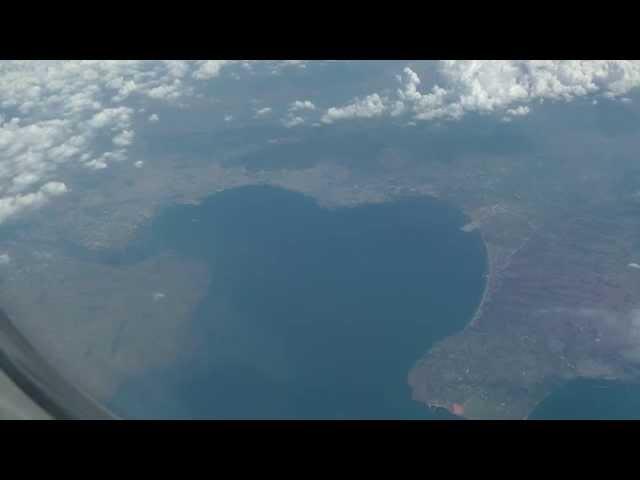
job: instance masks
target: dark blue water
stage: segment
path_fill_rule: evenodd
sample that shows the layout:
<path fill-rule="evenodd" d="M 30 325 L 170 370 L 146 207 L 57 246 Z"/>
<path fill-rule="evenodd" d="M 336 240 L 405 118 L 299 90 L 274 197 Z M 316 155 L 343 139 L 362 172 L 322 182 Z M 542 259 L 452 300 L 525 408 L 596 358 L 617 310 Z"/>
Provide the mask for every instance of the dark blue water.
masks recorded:
<path fill-rule="evenodd" d="M 330 210 L 319 207 L 310 197 L 277 188 L 254 186 L 230 190 L 211 196 L 199 206 L 174 206 L 157 217 L 146 234 L 157 246 L 208 263 L 212 279 L 206 299 L 199 305 L 189 328 L 197 345 L 193 352 L 185 352 L 181 359 L 167 368 L 151 371 L 125 385 L 113 401 L 113 406 L 131 417 L 198 418 L 433 418 L 434 414 L 411 400 L 406 377 L 411 366 L 438 340 L 463 328 L 477 307 L 484 286 L 485 250 L 478 234 L 459 231 L 466 220 L 459 210 L 429 198 L 410 198 L 383 204 Z"/>
<path fill-rule="evenodd" d="M 529 418 L 540 420 L 622 420 L 629 419 L 640 420 L 640 384 L 627 384 L 620 382 L 588 380 L 575 380 L 559 388 L 535 409 Z"/>

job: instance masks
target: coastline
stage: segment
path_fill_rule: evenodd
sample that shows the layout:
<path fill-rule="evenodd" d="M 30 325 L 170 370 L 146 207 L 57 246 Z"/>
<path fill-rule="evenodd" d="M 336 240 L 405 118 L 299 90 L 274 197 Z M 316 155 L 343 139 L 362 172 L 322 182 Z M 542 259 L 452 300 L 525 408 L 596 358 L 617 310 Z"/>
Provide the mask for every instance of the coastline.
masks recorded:
<path fill-rule="evenodd" d="M 485 271 L 484 275 L 485 281 L 484 289 L 479 303 L 470 321 L 464 328 L 465 329 L 476 326 L 483 313 L 483 308 L 490 296 L 490 288 L 494 281 L 495 273 L 491 259 L 491 255 L 489 246 L 481 230 L 480 231 L 480 235 L 485 251 Z"/>
<path fill-rule="evenodd" d="M 490 298 L 490 293 L 495 277 L 495 272 L 494 263 L 492 259 L 490 247 L 481 228 L 480 224 L 473 222 L 468 222 L 461 229 L 467 232 L 478 230 L 485 252 L 485 271 L 484 275 L 485 281 L 483 292 L 479 302 L 471 318 L 461 331 L 463 332 L 476 326 L 482 316 L 484 307 L 486 303 Z M 469 419 L 464 414 L 464 405 L 460 405 L 453 403 L 448 403 L 441 401 L 424 402 L 416 398 L 413 399 L 424 405 L 430 409 L 443 409 L 447 411 L 451 414 L 463 419 Z M 415 367 L 426 357 L 426 353 L 422 358 L 420 358 L 409 372 L 409 380 Z M 415 390 L 410 380 L 409 383 L 415 395 Z M 466 216 L 470 217 L 469 213 L 463 210 Z M 465 228 L 471 224 L 473 228 Z"/>

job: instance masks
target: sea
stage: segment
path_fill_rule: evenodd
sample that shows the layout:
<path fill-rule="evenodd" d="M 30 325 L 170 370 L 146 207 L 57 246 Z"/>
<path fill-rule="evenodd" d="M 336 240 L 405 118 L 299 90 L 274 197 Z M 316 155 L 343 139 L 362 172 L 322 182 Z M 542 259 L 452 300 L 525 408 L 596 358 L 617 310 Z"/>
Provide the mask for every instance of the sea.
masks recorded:
<path fill-rule="evenodd" d="M 230 189 L 210 196 L 198 205 L 174 205 L 159 213 L 143 236 L 157 249 L 173 252 L 207 264 L 211 279 L 206 297 L 198 306 L 188 327 L 194 346 L 171 365 L 148 372 L 126 383 L 111 402 L 113 408 L 132 418 L 293 419 L 431 419 L 452 418 L 447 412 L 431 410 L 412 400 L 407 378 L 410 369 L 436 341 L 462 330 L 473 315 L 483 293 L 487 255 L 480 234 L 460 230 L 469 219 L 456 207 L 430 197 L 404 197 L 382 203 L 336 208 L 323 208 L 310 196 L 276 187 L 257 185 Z"/>
<path fill-rule="evenodd" d="M 169 251 L 206 263 L 212 277 L 207 295 L 196 310 L 187 328 L 195 346 L 170 365 L 144 373 L 124 384 L 108 405 L 128 418 L 209 419 L 456 419 L 443 409 L 432 410 L 412 400 L 407 378 L 410 368 L 438 341 L 463 329 L 473 315 L 481 299 L 486 275 L 486 252 L 479 232 L 465 232 L 460 229 L 469 220 L 454 206 L 430 197 L 408 197 L 382 203 L 340 208 L 323 208 L 311 197 L 276 187 L 259 185 L 236 188 L 212 195 L 198 205 L 174 205 L 163 210 L 128 251 L 113 254 L 104 261 L 123 264 L 138 261 L 152 252 Z M 592 419 L 640 419 L 640 385 L 577 379 L 558 388 L 531 413 L 530 420 Z"/>

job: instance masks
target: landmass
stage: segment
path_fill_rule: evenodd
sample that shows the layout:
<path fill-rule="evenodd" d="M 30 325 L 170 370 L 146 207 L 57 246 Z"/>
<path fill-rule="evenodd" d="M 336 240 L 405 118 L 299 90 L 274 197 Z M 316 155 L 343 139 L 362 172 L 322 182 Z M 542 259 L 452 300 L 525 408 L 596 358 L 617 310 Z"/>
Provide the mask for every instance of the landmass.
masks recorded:
<path fill-rule="evenodd" d="M 56 370 L 64 373 L 72 384 L 80 385 L 100 401 L 106 401 L 116 392 L 119 385 L 130 377 L 171 362 L 183 352 L 190 350 L 192 340 L 184 327 L 207 290 L 208 273 L 205 267 L 193 261 L 168 254 L 161 254 L 126 265 L 110 265 L 91 258 L 83 259 L 49 246 L 32 251 L 33 245 L 4 244 L 11 252 L 11 262 L 4 266 L 1 286 L 3 307 L 11 318 L 16 318 L 21 332 Z"/>
<path fill-rule="evenodd" d="M 490 146 L 459 151 L 453 156 L 430 151 L 428 141 L 411 150 L 403 142 L 391 140 L 361 165 L 353 165 L 347 153 L 331 152 L 299 167 L 281 166 L 274 160 L 262 167 L 245 163 L 247 151 L 258 151 L 266 145 L 283 158 L 294 142 L 268 141 L 222 157 L 184 159 L 165 155 L 143 161 L 154 165 L 153 175 L 119 166 L 102 179 L 99 189 L 78 186 L 65 197 L 32 216 L 13 244 L 5 242 L 0 245 L 9 254 L 38 245 L 75 244 L 94 251 L 125 247 L 162 207 L 178 202 L 197 202 L 214 192 L 249 184 L 272 184 L 310 195 L 327 208 L 388 201 L 405 195 L 429 195 L 459 207 L 469 219 L 461 228 L 471 235 L 481 234 L 487 253 L 486 286 L 466 329 L 433 345 L 407 374 L 414 399 L 430 407 L 441 407 L 466 418 L 525 419 L 560 384 L 576 378 L 610 379 L 633 381 L 640 379 L 640 237 L 637 220 L 640 209 L 640 172 L 636 166 L 634 135 L 610 138 L 603 134 L 588 137 L 567 131 L 561 137 L 548 130 L 539 135 L 545 145 L 527 144 L 500 152 Z M 158 273 L 149 273 L 143 286 L 131 267 L 97 267 L 87 261 L 82 265 L 87 273 L 77 278 L 77 286 L 94 277 L 117 278 L 131 294 L 151 296 L 167 287 L 148 285 Z M 184 259 L 176 259 L 169 270 L 184 272 L 180 278 L 194 289 L 174 289 L 182 305 L 171 332 L 175 332 L 201 294 L 207 272 L 191 281 L 194 266 L 176 266 Z M 46 305 L 15 300 L 21 296 L 17 288 L 3 292 L 0 299 L 26 318 L 31 318 Z M 101 364 L 134 371 L 135 360 L 117 363 L 115 353 L 104 352 Z M 83 303 L 74 297 L 65 305 L 56 299 L 57 310 L 46 304 L 60 322 L 67 316 L 72 304 Z M 73 278 L 69 270 L 76 260 L 67 259 L 69 267 L 59 267 L 58 278 Z M 27 275 L 19 284 L 27 291 L 34 275 Z M 86 310 L 67 321 L 80 326 Z M 52 287 L 42 284 L 42 295 L 54 297 Z M 150 319 L 140 323 L 138 332 L 147 332 Z M 125 310 L 107 314 L 121 319 L 128 315 Z M 98 334 L 98 321 L 86 330 Z M 115 339 L 112 319 L 109 337 Z"/>

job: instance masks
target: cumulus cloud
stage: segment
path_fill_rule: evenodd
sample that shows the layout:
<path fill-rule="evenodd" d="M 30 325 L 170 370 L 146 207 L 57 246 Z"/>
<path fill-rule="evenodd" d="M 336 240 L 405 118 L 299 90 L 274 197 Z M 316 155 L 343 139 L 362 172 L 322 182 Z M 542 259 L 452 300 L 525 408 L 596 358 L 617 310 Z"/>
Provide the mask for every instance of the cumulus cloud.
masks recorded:
<path fill-rule="evenodd" d="M 386 112 L 388 108 L 386 99 L 381 98 L 376 92 L 362 99 L 357 99 L 352 103 L 343 107 L 332 107 L 328 109 L 326 113 L 322 116 L 321 121 L 325 123 L 332 123 L 337 120 L 341 120 L 353 118 L 370 118 L 380 116 Z"/>
<path fill-rule="evenodd" d="M 60 187 L 54 192 L 53 185 L 65 185 L 60 180 L 66 165 L 77 164 L 96 171 L 107 168 L 111 162 L 126 160 L 127 150 L 135 140 L 136 111 L 121 103 L 134 96 L 145 101 L 173 101 L 193 94 L 195 84 L 218 75 L 227 62 L 221 61 L 0 61 L 0 222 L 23 210 L 46 203 L 51 197 L 64 192 Z M 109 150 L 107 142 L 98 140 L 111 138 L 113 150 Z M 150 122 L 158 121 L 158 116 L 154 114 L 148 118 Z"/>
<path fill-rule="evenodd" d="M 156 114 L 151 114 L 148 118 L 149 122 L 155 123 L 159 121 L 159 116 Z"/>
<path fill-rule="evenodd" d="M 0 265 L 5 265 L 9 263 L 10 263 L 10 257 L 7 253 L 4 253 L 0 254 Z"/>
<path fill-rule="evenodd" d="M 449 119 L 458 119 L 469 112 L 486 113 L 500 112 L 507 116 L 522 116 L 530 112 L 528 104 L 542 100 L 569 101 L 582 96 L 593 95 L 614 98 L 621 98 L 632 89 L 640 86 L 640 61 L 455 61 L 439 61 L 437 68 L 437 81 L 430 89 L 420 90 L 422 82 L 415 71 L 407 66 L 397 78 L 401 85 L 392 99 L 383 98 L 376 93 L 369 95 L 364 101 L 357 99 L 345 106 L 329 108 L 322 119 L 326 123 L 351 118 L 363 118 L 383 115 L 398 116 L 407 114 L 418 120 Z"/>

